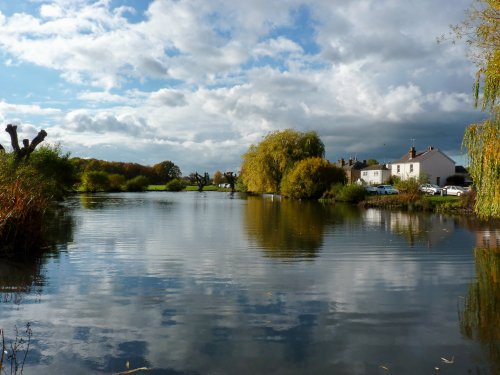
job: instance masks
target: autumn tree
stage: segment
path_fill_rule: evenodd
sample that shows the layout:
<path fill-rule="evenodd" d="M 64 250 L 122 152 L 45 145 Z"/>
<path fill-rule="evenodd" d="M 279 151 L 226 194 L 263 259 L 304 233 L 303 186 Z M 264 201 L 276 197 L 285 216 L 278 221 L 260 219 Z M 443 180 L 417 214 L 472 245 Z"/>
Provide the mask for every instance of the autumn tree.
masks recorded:
<path fill-rule="evenodd" d="M 182 177 L 181 171 L 179 167 L 171 161 L 162 161 L 162 162 L 155 164 L 152 168 L 154 172 L 155 176 L 155 182 L 159 183 L 164 184 L 174 179 Z"/>
<path fill-rule="evenodd" d="M 284 178 L 282 182 L 282 187 L 281 191 L 284 196 L 296 199 L 317 199 L 321 197 L 324 192 L 328 190 L 333 183 L 345 183 L 346 176 L 344 170 L 319 157 L 309 158 L 299 161 Z"/>
<path fill-rule="evenodd" d="M 455 26 L 453 30 L 457 38 L 465 38 L 470 48 L 470 55 L 477 67 L 474 93 L 475 105 L 490 113 L 490 118 L 481 123 L 470 125 L 466 130 L 463 141 L 463 147 L 467 150 L 469 161 L 469 171 L 477 191 L 477 197 L 475 205 L 475 212 L 481 217 L 500 217 L 500 107 L 498 103 L 500 92 L 500 0 L 477 0 L 477 6 L 469 9 L 467 19 L 462 24 Z"/>
<path fill-rule="evenodd" d="M 280 185 L 282 180 L 285 175 L 294 165 L 298 161 L 311 157 L 323 157 L 325 152 L 324 145 L 318 136 L 316 132 L 306 132 L 304 133 L 289 129 L 269 133 L 259 144 L 250 146 L 248 151 L 243 156 L 242 170 L 240 176 L 250 192 L 269 192 L 276 193 L 280 192 Z"/>
<path fill-rule="evenodd" d="M 219 185 L 223 180 L 223 175 L 221 171 L 218 170 L 214 173 L 213 178 L 213 184 L 215 185 Z"/>

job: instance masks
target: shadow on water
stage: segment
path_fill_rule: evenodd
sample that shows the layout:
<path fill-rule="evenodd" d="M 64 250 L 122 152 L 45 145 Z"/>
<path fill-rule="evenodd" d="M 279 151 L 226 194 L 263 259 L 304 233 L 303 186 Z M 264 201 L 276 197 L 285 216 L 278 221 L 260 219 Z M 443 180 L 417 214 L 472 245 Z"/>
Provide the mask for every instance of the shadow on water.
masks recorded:
<path fill-rule="evenodd" d="M 350 220 L 358 221 L 361 215 L 358 208 L 346 205 L 323 204 L 315 201 L 301 201 L 255 197 L 250 196 L 247 200 L 247 204 L 244 213 L 244 220 L 246 232 L 269 257 L 289 259 L 312 259 L 318 256 L 317 252 L 323 244 L 325 228 L 328 224 L 339 224 Z"/>
<path fill-rule="evenodd" d="M 489 360 L 491 374 L 500 374 L 500 230 L 492 228 L 485 228 L 476 232 L 477 245 L 474 251 L 476 279 L 469 285 L 467 294 L 459 306 L 460 329 L 462 334 L 469 339 L 479 342 L 484 354 Z"/>

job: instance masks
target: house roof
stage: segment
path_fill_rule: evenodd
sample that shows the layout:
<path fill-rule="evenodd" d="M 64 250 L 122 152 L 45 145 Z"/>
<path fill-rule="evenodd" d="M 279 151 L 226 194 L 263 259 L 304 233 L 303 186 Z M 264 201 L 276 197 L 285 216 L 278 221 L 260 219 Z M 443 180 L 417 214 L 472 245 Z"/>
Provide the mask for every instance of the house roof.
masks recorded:
<path fill-rule="evenodd" d="M 354 161 L 352 164 L 352 165 L 347 164 L 342 167 L 343 169 L 347 171 L 348 170 L 359 170 L 363 169 L 366 165 L 366 164 L 359 161 Z"/>
<path fill-rule="evenodd" d="M 375 164 L 377 165 L 372 165 L 364 168 L 362 169 L 363 171 L 376 170 L 388 170 L 388 169 L 385 165 L 381 164 Z"/>
<path fill-rule="evenodd" d="M 459 166 L 455 166 L 455 173 L 459 173 L 466 174 L 468 173 L 468 171 L 464 166 L 458 165 Z"/>
<path fill-rule="evenodd" d="M 437 148 L 430 147 L 423 151 L 416 152 L 415 157 L 414 157 L 410 159 L 410 157 L 409 153 L 407 153 L 397 160 L 392 162 L 392 164 L 414 163 L 421 162 L 430 158 L 431 158 L 437 154 L 440 154 L 445 157 L 449 160 L 454 164 L 455 164 L 455 162 L 445 154 Z"/>

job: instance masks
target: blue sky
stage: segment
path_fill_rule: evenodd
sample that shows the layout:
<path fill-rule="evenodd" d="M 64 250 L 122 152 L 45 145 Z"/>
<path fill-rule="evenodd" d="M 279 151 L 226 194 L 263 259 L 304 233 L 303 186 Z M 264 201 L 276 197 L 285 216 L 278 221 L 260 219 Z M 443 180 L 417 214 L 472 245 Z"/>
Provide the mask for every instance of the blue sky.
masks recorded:
<path fill-rule="evenodd" d="M 237 2 L 229 0 L 100 0 L 13 1 L 0 0 L 0 118 L 3 124 L 18 123 L 21 137 L 32 138 L 41 127 L 48 132 L 47 142 L 58 143 L 74 156 L 151 164 L 170 159 L 186 174 L 196 171 L 238 170 L 242 155 L 250 144 L 258 142 L 270 131 L 292 128 L 302 131 L 316 130 L 326 145 L 326 158 L 334 161 L 341 157 L 375 158 L 388 163 L 406 153 L 414 138 L 418 150 L 431 145 L 441 149 L 460 163 L 464 162 L 461 141 L 466 124 L 482 119 L 482 114 L 473 108 L 471 91 L 475 68 L 467 58 L 464 44 L 436 43 L 436 37 L 449 32 L 449 25 L 459 23 L 472 0 L 403 2 L 394 0 L 289 0 L 276 2 L 260 0 Z M 0 143 L 9 146 L 8 133 L 0 134 Z"/>

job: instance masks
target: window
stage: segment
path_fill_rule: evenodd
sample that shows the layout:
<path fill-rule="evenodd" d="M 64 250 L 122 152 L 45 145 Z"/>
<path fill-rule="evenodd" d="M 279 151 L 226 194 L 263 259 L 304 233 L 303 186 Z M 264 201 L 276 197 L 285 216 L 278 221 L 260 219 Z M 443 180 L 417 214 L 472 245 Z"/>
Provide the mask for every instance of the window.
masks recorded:
<path fill-rule="evenodd" d="M 362 174 L 363 176 L 367 176 L 368 175 L 367 171 L 363 171 Z"/>
<path fill-rule="evenodd" d="M 378 176 L 379 172 L 377 171 L 375 171 L 374 174 L 374 176 Z"/>
<path fill-rule="evenodd" d="M 397 173 L 400 173 L 400 165 L 397 165 Z"/>
<path fill-rule="evenodd" d="M 414 169 L 413 168 L 413 164 L 410 164 L 410 173 L 413 173 Z"/>

